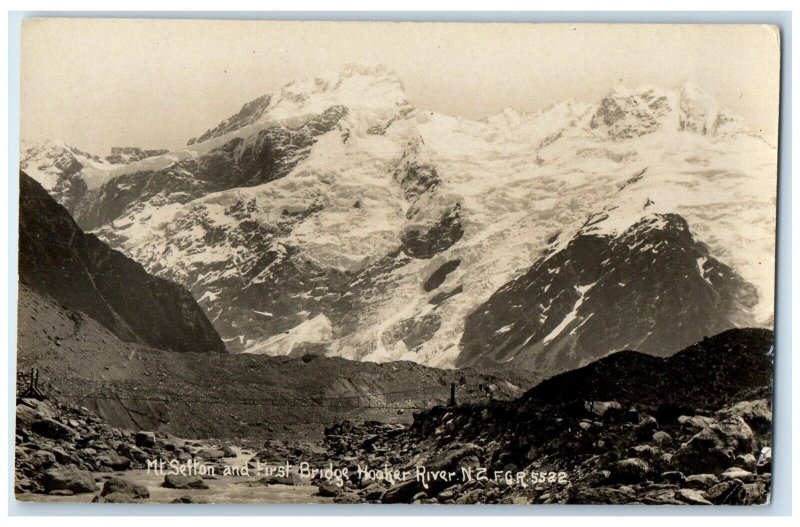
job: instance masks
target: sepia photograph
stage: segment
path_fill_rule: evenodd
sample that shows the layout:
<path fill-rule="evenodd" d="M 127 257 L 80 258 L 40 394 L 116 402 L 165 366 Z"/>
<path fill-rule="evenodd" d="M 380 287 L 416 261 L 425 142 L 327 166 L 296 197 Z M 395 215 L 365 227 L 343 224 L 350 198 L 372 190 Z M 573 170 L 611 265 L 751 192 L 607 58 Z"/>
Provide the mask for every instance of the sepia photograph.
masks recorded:
<path fill-rule="evenodd" d="M 19 129 L 18 216 L 16 311 L 16 382 L 13 495 L 19 502 L 221 504 L 393 504 L 764 506 L 771 501 L 781 29 L 761 24 L 468 23 L 31 17 L 21 21 Z"/>

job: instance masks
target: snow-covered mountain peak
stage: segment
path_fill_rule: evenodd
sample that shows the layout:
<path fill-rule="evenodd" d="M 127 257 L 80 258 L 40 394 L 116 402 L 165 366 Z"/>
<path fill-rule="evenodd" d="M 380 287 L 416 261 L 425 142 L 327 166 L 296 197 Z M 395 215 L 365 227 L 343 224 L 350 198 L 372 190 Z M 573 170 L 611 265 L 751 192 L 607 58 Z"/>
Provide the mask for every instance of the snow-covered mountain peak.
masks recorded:
<path fill-rule="evenodd" d="M 70 155 L 80 155 L 86 157 L 91 157 L 90 155 L 68 144 L 64 141 L 60 139 L 46 139 L 39 141 L 24 139 L 20 140 L 20 150 L 22 154 L 22 162 L 29 162 L 35 158 L 41 159 L 47 157 L 51 158 L 67 154 Z"/>
<path fill-rule="evenodd" d="M 615 86 L 600 102 L 589 124 L 590 128 L 601 132 L 616 140 L 629 139 L 652 133 L 660 127 L 660 123 L 649 107 L 647 103 L 634 93 L 623 86 Z"/>
<path fill-rule="evenodd" d="M 20 167 L 24 170 L 49 192 L 60 195 L 70 190 L 71 186 L 77 183 L 89 189 L 96 188 L 109 179 L 112 172 L 113 165 L 107 160 L 81 150 L 59 139 L 49 139 L 40 141 L 24 140 L 20 141 Z"/>
<path fill-rule="evenodd" d="M 688 82 L 674 90 L 653 85 L 644 85 L 632 90 L 620 85 L 613 88 L 598 104 L 587 126 L 596 135 L 609 138 L 615 141 L 633 139 L 658 132 L 671 134 L 677 131 L 697 134 L 711 137 L 732 136 L 743 134 L 766 141 L 763 137 L 748 129 L 740 117 L 721 105 L 714 97 L 693 83 Z"/>
<path fill-rule="evenodd" d="M 749 131 L 741 119 L 726 108 L 722 107 L 715 98 L 692 83 L 686 83 L 680 91 L 680 130 L 715 136 L 726 135 L 735 135 L 741 133 L 756 135 Z"/>
<path fill-rule="evenodd" d="M 312 78 L 291 82 L 280 89 L 267 112 L 267 117 L 275 120 L 299 115 L 320 113 L 329 107 L 335 105 L 342 105 L 351 110 L 393 110 L 400 106 L 408 104 L 403 85 L 399 78 L 384 66 L 367 67 L 351 64 L 346 66 L 339 72 L 328 72 Z"/>
<path fill-rule="evenodd" d="M 188 141 L 189 146 L 234 134 L 245 136 L 259 131 L 265 127 L 277 125 L 290 129 L 298 129 L 305 125 L 308 121 L 334 107 L 341 107 L 347 110 L 349 127 L 366 134 L 371 128 L 379 127 L 394 118 L 406 115 L 412 108 L 406 97 L 402 81 L 392 71 L 381 65 L 369 67 L 356 64 L 348 64 L 338 71 L 332 70 L 313 77 L 290 81 L 273 93 L 263 95 L 245 104 L 238 113 L 221 122 L 199 136 Z M 215 147 L 221 142 L 217 139 L 211 147 Z"/>

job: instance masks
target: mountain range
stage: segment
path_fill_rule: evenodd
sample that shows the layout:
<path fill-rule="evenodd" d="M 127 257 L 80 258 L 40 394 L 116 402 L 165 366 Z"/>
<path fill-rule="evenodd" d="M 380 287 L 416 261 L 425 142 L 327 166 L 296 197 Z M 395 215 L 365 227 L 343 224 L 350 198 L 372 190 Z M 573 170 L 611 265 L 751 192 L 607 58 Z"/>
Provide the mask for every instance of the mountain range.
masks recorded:
<path fill-rule="evenodd" d="M 386 68 L 355 66 L 293 83 L 245 104 L 238 113 L 188 140 L 185 148 L 169 152 L 121 148 L 102 158 L 58 141 L 22 145 L 21 166 L 72 215 L 78 225 L 157 276 L 183 285 L 199 303 L 231 352 L 283 355 L 305 351 L 357 360 L 378 361 L 407 360 L 438 367 L 522 368 L 547 375 L 578 367 L 621 349 L 634 349 L 661 356 L 728 328 L 773 325 L 774 259 L 777 153 L 774 145 L 696 86 L 615 88 L 596 103 L 566 101 L 531 114 L 509 109 L 478 121 L 417 108 L 406 96 L 400 79 Z"/>

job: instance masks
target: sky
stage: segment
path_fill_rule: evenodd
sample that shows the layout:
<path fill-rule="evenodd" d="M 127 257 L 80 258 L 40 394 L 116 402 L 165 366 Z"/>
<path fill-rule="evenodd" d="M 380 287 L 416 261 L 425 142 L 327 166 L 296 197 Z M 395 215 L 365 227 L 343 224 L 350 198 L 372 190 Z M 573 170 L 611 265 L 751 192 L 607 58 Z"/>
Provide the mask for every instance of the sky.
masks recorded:
<path fill-rule="evenodd" d="M 353 63 L 386 65 L 402 79 L 408 99 L 418 108 L 479 119 L 509 106 L 528 113 L 566 99 L 596 103 L 617 84 L 632 88 L 649 83 L 672 89 L 693 81 L 775 144 L 778 123 L 779 43 L 777 31 L 768 26 L 716 25 L 617 25 L 301 22 L 115 19 L 29 19 L 23 23 L 21 48 L 20 137 L 28 139 L 59 139 L 91 153 L 106 154 L 113 145 L 174 149 L 238 111 L 245 102 L 276 90 L 292 80 L 310 77 Z"/>

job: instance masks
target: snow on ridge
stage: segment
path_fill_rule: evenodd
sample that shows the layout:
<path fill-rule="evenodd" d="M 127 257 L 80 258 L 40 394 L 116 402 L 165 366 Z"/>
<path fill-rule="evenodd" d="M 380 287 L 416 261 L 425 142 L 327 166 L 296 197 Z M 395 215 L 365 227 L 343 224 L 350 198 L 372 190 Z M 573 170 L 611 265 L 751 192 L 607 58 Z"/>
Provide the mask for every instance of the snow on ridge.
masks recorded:
<path fill-rule="evenodd" d="M 99 187 L 113 176 L 113 170 L 115 165 L 100 157 L 83 151 L 59 139 L 47 139 L 39 141 L 23 139 L 20 143 L 20 168 L 42 185 L 47 191 L 52 191 L 61 178 L 63 170 L 71 165 L 69 159 L 73 159 L 82 166 L 79 171 L 79 175 L 89 190 Z"/>
<path fill-rule="evenodd" d="M 264 130 L 273 127 L 284 127 L 291 130 L 299 129 L 314 117 L 337 105 L 344 105 L 355 118 L 349 119 L 351 127 L 359 129 L 364 133 L 366 129 L 387 119 L 402 108 L 409 106 L 401 81 L 388 70 L 382 67 L 368 68 L 356 65 L 348 65 L 340 73 L 330 72 L 313 78 L 289 82 L 272 95 L 270 104 L 259 119 L 252 123 L 218 136 L 213 137 L 199 143 L 194 143 L 162 155 L 141 160 L 114 169 L 113 176 L 142 171 L 154 171 L 163 169 L 177 162 L 197 158 L 227 143 L 237 137 L 247 139 Z"/>
<path fill-rule="evenodd" d="M 315 77 L 291 82 L 283 86 L 274 97 L 265 115 L 267 119 L 280 119 L 303 113 L 320 113 L 332 105 L 341 104 L 357 112 L 380 111 L 400 107 L 408 104 L 403 85 L 399 78 L 384 66 L 367 67 L 354 64 L 346 65 L 339 73 L 330 71 Z"/>
<path fill-rule="evenodd" d="M 542 341 L 545 344 L 557 337 L 577 318 L 578 312 L 586 297 L 586 293 L 598 282 L 575 287 L 579 295 L 575 302 L 572 309 L 552 331 L 546 335 Z"/>

